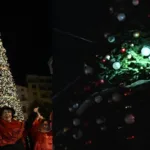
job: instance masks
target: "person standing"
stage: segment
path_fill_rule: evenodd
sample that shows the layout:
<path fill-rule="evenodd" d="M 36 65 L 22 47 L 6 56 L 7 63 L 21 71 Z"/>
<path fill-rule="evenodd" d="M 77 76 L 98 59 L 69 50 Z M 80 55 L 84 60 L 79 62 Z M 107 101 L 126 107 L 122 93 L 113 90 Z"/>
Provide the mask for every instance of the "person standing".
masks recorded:
<path fill-rule="evenodd" d="M 42 150 L 40 149 L 47 150 L 52 150 L 52 130 L 50 126 L 50 120 L 48 119 L 44 119 L 41 115 L 38 110 L 38 108 L 35 108 L 34 111 L 35 112 L 37 113 L 37 117 L 34 121 L 32 125 L 32 127 L 30 131 L 31 131 L 31 135 L 33 140 L 34 146 L 34 150 Z"/>
<path fill-rule="evenodd" d="M 25 122 L 18 121 L 13 119 L 15 112 L 16 111 L 12 108 L 6 106 L 2 108 L 1 107 L 0 114 L 0 150 L 25 150 L 25 148 L 23 142 L 24 123 Z"/>

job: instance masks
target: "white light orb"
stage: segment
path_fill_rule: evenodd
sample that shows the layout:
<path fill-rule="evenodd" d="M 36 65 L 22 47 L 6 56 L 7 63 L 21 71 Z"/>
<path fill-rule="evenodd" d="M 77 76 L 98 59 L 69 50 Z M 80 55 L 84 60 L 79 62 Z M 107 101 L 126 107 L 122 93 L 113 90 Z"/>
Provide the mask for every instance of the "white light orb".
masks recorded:
<path fill-rule="evenodd" d="M 133 43 L 129 46 L 134 47 L 134 44 Z"/>
<path fill-rule="evenodd" d="M 119 13 L 117 16 L 118 21 L 122 22 L 123 21 L 126 19 L 126 15 L 123 13 Z"/>
<path fill-rule="evenodd" d="M 110 60 L 110 55 L 107 55 L 104 57 L 108 60 Z"/>
<path fill-rule="evenodd" d="M 121 65 L 119 62 L 114 62 L 113 65 L 113 69 L 117 70 L 120 69 Z"/>
<path fill-rule="evenodd" d="M 132 0 L 132 4 L 135 6 L 139 5 L 139 0 Z"/>
<path fill-rule="evenodd" d="M 149 56 L 150 54 L 150 48 L 148 47 L 143 47 L 141 50 L 141 55 L 144 56 Z"/>
<path fill-rule="evenodd" d="M 128 57 L 126 58 L 131 59 L 132 57 L 132 55 L 130 54 L 126 56 Z"/>
<path fill-rule="evenodd" d="M 137 38 L 141 35 L 140 34 L 139 32 L 135 32 L 134 34 L 133 32 L 133 37 Z"/>

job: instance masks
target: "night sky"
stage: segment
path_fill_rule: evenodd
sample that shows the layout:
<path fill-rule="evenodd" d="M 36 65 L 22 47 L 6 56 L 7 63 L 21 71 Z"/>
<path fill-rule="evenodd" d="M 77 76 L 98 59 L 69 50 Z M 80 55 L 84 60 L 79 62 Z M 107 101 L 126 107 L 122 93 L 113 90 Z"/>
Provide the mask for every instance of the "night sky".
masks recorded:
<path fill-rule="evenodd" d="M 25 83 L 25 80 L 26 74 L 48 75 L 49 75 L 48 60 L 52 54 L 50 47 L 48 47 L 47 31 L 48 31 L 46 27 L 47 25 L 39 21 L 44 21 L 39 19 L 41 19 L 42 18 L 37 18 L 31 14 L 28 15 L 8 16 L 3 16 L 2 19 L 3 21 L 1 25 L 1 33 L 4 46 L 6 48 L 7 52 L 8 60 L 10 65 L 11 71 L 14 77 L 16 83 L 21 85 Z"/>

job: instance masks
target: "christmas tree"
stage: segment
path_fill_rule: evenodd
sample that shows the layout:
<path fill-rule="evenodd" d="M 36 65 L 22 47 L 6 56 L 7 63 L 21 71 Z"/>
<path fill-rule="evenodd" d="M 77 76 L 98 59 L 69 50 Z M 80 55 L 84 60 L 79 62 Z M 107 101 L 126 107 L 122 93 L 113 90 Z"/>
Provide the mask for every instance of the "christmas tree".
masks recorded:
<path fill-rule="evenodd" d="M 90 57 L 94 63 L 86 62 L 84 65 L 84 73 L 85 73 L 79 82 L 70 90 L 72 94 L 68 94 L 67 96 L 69 103 L 65 108 L 68 109 L 66 115 L 69 121 L 63 124 L 65 125 L 59 129 L 54 139 L 56 148 L 69 150 L 88 149 L 90 150 L 105 149 L 109 148 L 121 150 L 126 149 L 137 149 L 142 150 L 147 148 L 144 146 L 149 144 L 149 124 L 147 120 L 149 112 L 149 103 L 150 75 L 149 71 L 150 67 L 150 33 L 149 26 L 143 18 L 145 18 L 145 12 L 147 13 L 146 8 L 144 12 L 139 11 L 150 6 L 144 2 L 136 0 L 131 1 L 124 1 L 118 1 L 109 8 L 111 14 L 117 23 L 115 23 L 115 29 L 108 33 L 104 33 L 104 37 L 108 45 L 104 56 L 99 52 L 94 58 Z M 134 14 L 138 15 L 136 17 L 132 16 Z"/>
<path fill-rule="evenodd" d="M 5 48 L 3 47 L 2 40 L 0 40 L 0 107 L 8 106 L 14 109 L 16 113 L 15 114 L 16 118 L 19 120 L 24 120 L 24 117 L 20 103 L 20 100 L 18 99 L 17 92 L 15 84 L 13 80 L 13 78 L 10 71 Z"/>

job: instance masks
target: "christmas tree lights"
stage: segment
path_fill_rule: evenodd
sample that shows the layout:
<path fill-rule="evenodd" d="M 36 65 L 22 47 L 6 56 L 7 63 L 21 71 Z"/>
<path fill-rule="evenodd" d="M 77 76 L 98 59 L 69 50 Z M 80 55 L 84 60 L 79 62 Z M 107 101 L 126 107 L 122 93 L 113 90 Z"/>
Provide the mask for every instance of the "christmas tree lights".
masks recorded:
<path fill-rule="evenodd" d="M 18 99 L 16 87 L 14 83 L 13 78 L 10 71 L 5 48 L 3 46 L 1 38 L 0 41 L 0 107 L 8 106 L 13 108 L 15 111 L 16 112 L 15 115 L 16 116 L 18 120 L 24 120 L 24 117 L 20 103 L 20 100 Z"/>
<path fill-rule="evenodd" d="M 102 79 L 107 80 L 109 83 L 114 84 L 125 83 L 129 88 L 129 85 L 139 80 L 148 80 L 150 79 L 149 75 L 150 69 L 150 43 L 150 38 L 148 33 L 139 32 L 133 31 L 128 31 L 128 39 L 122 42 L 122 38 L 124 38 L 124 34 L 119 37 L 121 42 L 120 47 L 118 48 L 113 49 L 110 53 L 104 57 L 97 57 L 100 68 L 103 71 L 99 74 L 99 78 Z M 103 61 L 105 58 L 106 62 Z"/>

